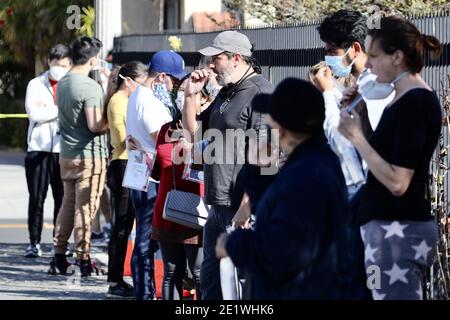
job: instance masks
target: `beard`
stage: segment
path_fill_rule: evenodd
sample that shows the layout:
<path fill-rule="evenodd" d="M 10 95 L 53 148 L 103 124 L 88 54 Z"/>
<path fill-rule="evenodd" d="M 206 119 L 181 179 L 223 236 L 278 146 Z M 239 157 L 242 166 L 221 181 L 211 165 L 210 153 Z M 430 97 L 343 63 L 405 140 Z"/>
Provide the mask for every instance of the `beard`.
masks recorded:
<path fill-rule="evenodd" d="M 224 70 L 220 72 L 217 72 L 216 70 L 217 75 L 216 79 L 219 85 L 224 87 L 231 83 L 232 83 L 232 71 L 230 70 Z"/>

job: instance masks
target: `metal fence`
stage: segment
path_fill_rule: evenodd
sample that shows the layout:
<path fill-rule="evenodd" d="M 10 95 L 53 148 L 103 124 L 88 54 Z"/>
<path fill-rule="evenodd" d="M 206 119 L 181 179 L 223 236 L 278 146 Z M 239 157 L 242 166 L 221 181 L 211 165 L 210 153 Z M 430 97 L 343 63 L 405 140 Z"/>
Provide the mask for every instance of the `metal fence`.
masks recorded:
<path fill-rule="evenodd" d="M 309 67 L 322 60 L 324 55 L 323 44 L 316 29 L 320 22 L 305 23 L 290 26 L 250 29 L 240 29 L 239 31 L 247 35 L 255 47 L 254 56 L 258 61 L 262 68 L 263 75 L 275 85 L 285 78 L 291 76 L 307 79 L 307 74 Z M 147 64 L 154 52 L 170 49 L 168 37 L 172 35 L 178 36 L 182 43 L 182 55 L 186 62 L 186 70 L 191 71 L 199 64 L 200 54 L 196 51 L 202 48 L 208 46 L 219 32 L 211 32 L 209 33 L 194 33 L 130 35 L 118 37 L 114 40 L 113 58 L 115 63 L 122 63 L 132 60 L 139 60 Z M 425 66 L 422 72 L 422 76 L 428 84 L 436 90 L 442 101 L 441 95 L 446 76 L 450 74 L 450 14 L 443 12 L 429 16 L 409 17 L 422 33 L 436 36 L 443 43 L 444 50 L 440 59 L 436 61 L 430 61 L 426 57 Z M 445 143 L 449 144 L 450 140 L 446 130 Z"/>
<path fill-rule="evenodd" d="M 320 21 L 315 22 L 303 22 L 290 26 L 248 29 L 240 29 L 239 31 L 247 35 L 255 47 L 254 56 L 261 65 L 263 75 L 275 85 L 285 78 L 291 76 L 306 79 L 309 67 L 323 60 L 324 52 L 322 42 L 317 31 Z M 115 63 L 122 63 L 132 60 L 139 60 L 147 64 L 154 52 L 170 49 L 168 37 L 172 35 L 178 36 L 182 43 L 182 49 L 180 53 L 186 61 L 187 72 L 192 70 L 199 64 L 200 54 L 196 51 L 202 48 L 208 46 L 219 32 L 211 32 L 209 33 L 170 33 L 138 35 L 128 35 L 115 38 L 114 42 L 113 57 Z M 422 33 L 433 35 L 439 39 L 443 45 L 444 50 L 440 59 L 436 61 L 431 61 L 426 57 L 425 66 L 422 72 L 422 76 L 429 85 L 435 89 L 442 102 L 442 85 L 450 85 L 445 81 L 450 73 L 450 12 L 438 12 L 427 16 L 408 17 Z M 450 138 L 446 130 L 444 138 L 446 146 L 450 143 Z M 445 189 L 449 190 L 448 184 Z"/>
<path fill-rule="evenodd" d="M 275 27 L 255 29 L 240 29 L 239 31 L 247 35 L 255 47 L 254 55 L 261 65 L 263 70 L 263 75 L 276 85 L 283 79 L 289 76 L 294 76 L 306 79 L 308 67 L 312 66 L 323 59 L 323 45 L 316 30 L 320 22 L 313 23 L 300 23 L 294 26 Z M 200 58 L 197 50 L 207 46 L 219 32 L 211 32 L 209 33 L 151 34 L 143 35 L 130 35 L 114 38 L 114 62 L 121 63 L 134 59 L 148 63 L 153 53 L 162 50 L 169 50 L 168 36 L 177 35 L 182 41 L 182 50 L 181 54 L 185 59 L 188 72 L 197 66 Z M 432 16 L 416 17 L 410 17 L 411 21 L 424 33 L 436 36 L 442 43 L 445 51 L 439 61 L 433 62 L 427 60 L 423 73 L 425 80 L 438 91 L 439 89 L 439 76 L 450 72 L 450 14 L 442 12 Z"/>
<path fill-rule="evenodd" d="M 254 56 L 261 65 L 263 75 L 275 85 L 285 78 L 291 76 L 306 79 L 309 67 L 323 60 L 324 52 L 322 42 L 317 31 L 320 21 L 315 22 L 303 22 L 290 26 L 248 29 L 240 29 L 239 31 L 247 35 L 255 47 Z M 180 53 L 186 61 L 187 72 L 192 70 L 199 64 L 200 54 L 196 51 L 202 48 L 208 46 L 219 32 L 211 32 L 209 33 L 170 33 L 131 35 L 116 37 L 114 41 L 113 58 L 115 63 L 122 63 L 132 60 L 139 60 L 147 64 L 155 52 L 170 49 L 168 37 L 172 35 L 178 36 L 182 43 L 182 49 Z M 444 50 L 440 59 L 436 61 L 431 61 L 426 57 L 425 66 L 422 72 L 422 76 L 428 84 L 436 90 L 442 102 L 442 85 L 450 85 L 445 81 L 450 73 L 450 12 L 438 12 L 428 16 L 408 17 L 422 33 L 433 35 L 439 39 L 443 45 Z M 446 146 L 450 143 L 450 138 L 446 130 L 444 138 Z M 449 190 L 448 184 L 445 189 Z"/>
<path fill-rule="evenodd" d="M 254 56 L 261 66 L 263 75 L 275 85 L 285 78 L 292 76 L 307 79 L 308 68 L 323 60 L 324 50 L 317 29 L 320 22 L 313 23 L 300 23 L 296 25 L 255 29 L 240 29 L 239 31 L 247 35 L 255 47 Z M 186 62 L 186 70 L 191 72 L 198 64 L 201 56 L 196 51 L 202 48 L 208 46 L 219 32 L 203 33 L 158 34 L 144 35 L 129 35 L 115 38 L 114 43 L 113 57 L 115 63 L 122 63 L 132 60 L 139 60 L 145 63 L 149 62 L 154 52 L 170 49 L 168 39 L 170 35 L 175 35 L 182 39 L 182 55 Z M 422 33 L 432 35 L 440 40 L 444 48 L 441 58 L 436 61 L 431 61 L 426 57 L 422 76 L 427 83 L 436 90 L 442 104 L 444 103 L 444 86 L 450 89 L 450 85 L 448 75 L 450 75 L 450 12 L 440 12 L 429 16 L 409 17 Z M 448 298 L 448 294 L 439 294 L 438 289 L 434 288 L 435 283 L 433 279 L 438 279 L 442 289 L 442 282 L 449 284 L 450 278 L 447 272 L 445 276 L 438 278 L 437 274 L 444 275 L 443 271 L 449 271 L 448 261 L 441 260 L 441 268 L 436 263 L 431 270 L 431 287 L 427 295 L 434 299 L 441 297 Z M 445 169 L 443 192 L 444 213 L 448 217 L 448 208 L 450 196 L 450 188 L 447 169 Z M 440 242 L 440 257 L 447 257 L 447 247 L 446 234 L 442 234 Z M 448 131 L 448 127 L 444 125 L 442 129 L 443 144 L 444 148 L 450 144 L 450 135 Z M 439 166 L 439 147 L 437 149 L 431 165 L 432 172 L 436 173 Z M 449 156 L 443 159 L 445 168 L 450 168 Z"/>

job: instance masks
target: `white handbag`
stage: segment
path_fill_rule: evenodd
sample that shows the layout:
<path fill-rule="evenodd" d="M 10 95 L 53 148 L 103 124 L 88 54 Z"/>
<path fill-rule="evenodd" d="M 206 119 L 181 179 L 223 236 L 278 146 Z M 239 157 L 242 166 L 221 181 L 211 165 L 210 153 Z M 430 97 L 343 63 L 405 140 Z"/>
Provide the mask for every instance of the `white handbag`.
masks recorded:
<path fill-rule="evenodd" d="M 211 207 L 205 204 L 201 196 L 188 192 L 177 190 L 175 180 L 175 167 L 172 163 L 173 171 L 173 181 L 174 189 L 167 193 L 163 211 L 163 218 L 166 220 L 195 229 L 200 230 L 204 227 Z"/>

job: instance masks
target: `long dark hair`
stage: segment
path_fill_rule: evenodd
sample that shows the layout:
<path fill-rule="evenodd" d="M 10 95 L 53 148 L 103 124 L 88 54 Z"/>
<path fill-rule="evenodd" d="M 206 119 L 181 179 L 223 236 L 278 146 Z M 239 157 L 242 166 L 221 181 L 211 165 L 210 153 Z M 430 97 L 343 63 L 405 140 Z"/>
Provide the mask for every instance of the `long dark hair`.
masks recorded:
<path fill-rule="evenodd" d="M 122 66 L 118 65 L 114 66 L 109 77 L 107 94 L 104 102 L 103 115 L 106 120 L 107 118 L 107 108 L 112 96 L 119 90 L 124 81 L 124 79 L 119 76 L 119 74 L 124 78 L 128 77 L 134 80 L 141 76 L 148 74 L 148 67 L 139 61 L 132 61 L 128 62 Z"/>
<path fill-rule="evenodd" d="M 422 34 L 413 23 L 402 17 L 398 16 L 389 16 L 381 19 L 380 23 L 381 29 L 371 29 L 368 34 L 373 37 L 372 42 L 373 44 L 377 39 L 383 51 L 388 54 L 392 54 L 397 50 L 403 51 L 405 58 L 405 62 L 408 68 L 413 72 L 417 73 L 421 71 L 424 65 L 424 52 L 425 50 L 429 52 L 431 59 L 437 59 L 440 55 L 442 51 L 442 47 L 439 41 L 436 37 Z"/>

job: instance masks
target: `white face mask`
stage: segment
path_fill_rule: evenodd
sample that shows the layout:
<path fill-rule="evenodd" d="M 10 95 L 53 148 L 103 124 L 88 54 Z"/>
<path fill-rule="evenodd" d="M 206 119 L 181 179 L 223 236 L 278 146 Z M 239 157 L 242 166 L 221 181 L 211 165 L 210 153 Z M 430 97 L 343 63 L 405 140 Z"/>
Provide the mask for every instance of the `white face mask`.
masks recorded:
<path fill-rule="evenodd" d="M 184 106 L 185 96 L 184 91 L 178 91 L 177 94 L 177 96 L 175 100 L 176 105 L 179 110 L 182 111 Z"/>
<path fill-rule="evenodd" d="M 395 78 L 392 82 L 388 83 L 381 83 L 376 80 L 372 81 L 368 81 L 364 86 L 360 87 L 359 91 L 364 99 L 373 100 L 380 100 L 385 99 L 390 96 L 395 89 L 395 83 L 397 82 L 410 72 L 404 72 Z"/>
<path fill-rule="evenodd" d="M 67 69 L 60 66 L 51 66 L 49 70 L 49 74 L 52 80 L 59 81 L 66 75 L 68 71 Z"/>
<path fill-rule="evenodd" d="M 345 91 L 345 87 L 337 80 L 333 77 L 331 79 L 336 89 L 340 91 L 341 93 Z"/>
<path fill-rule="evenodd" d="M 214 99 L 217 95 L 221 89 L 221 86 L 215 86 L 213 82 L 209 80 L 206 86 L 206 91 L 208 92 L 209 96 L 213 98 Z"/>

